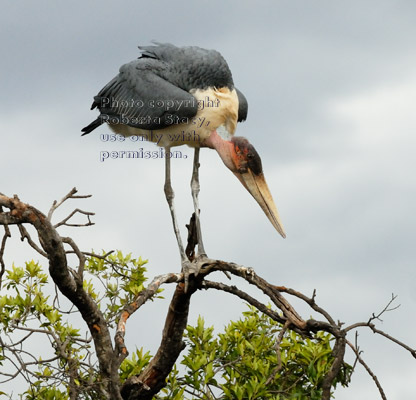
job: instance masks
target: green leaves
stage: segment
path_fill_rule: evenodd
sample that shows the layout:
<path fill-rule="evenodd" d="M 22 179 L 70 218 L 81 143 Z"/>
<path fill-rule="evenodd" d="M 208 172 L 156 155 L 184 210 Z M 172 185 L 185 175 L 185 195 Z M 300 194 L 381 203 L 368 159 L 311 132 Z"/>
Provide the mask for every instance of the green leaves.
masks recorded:
<path fill-rule="evenodd" d="M 277 352 L 276 341 L 282 326 L 255 309 L 250 307 L 249 311 L 243 313 L 243 318 L 227 325 L 222 333 L 215 336 L 213 327 L 205 328 L 203 319 L 199 318 L 196 327 L 187 326 L 186 339 L 188 351 L 181 363 L 185 368 L 185 375 L 179 378 L 177 370 L 173 371 L 167 381 L 167 386 L 164 390 L 165 396 L 161 394 L 156 399 L 171 399 L 172 394 L 180 388 L 184 391 L 184 398 L 192 399 L 197 398 L 212 399 L 212 392 L 219 399 L 267 399 L 278 400 L 282 399 L 319 400 L 322 395 L 320 386 L 333 361 L 331 345 L 332 336 L 319 331 L 314 339 L 304 339 L 292 331 L 286 332 L 279 346 L 279 358 Z M 344 365 L 344 372 L 347 377 L 351 370 L 350 366 Z M 340 376 L 337 381 L 342 384 L 348 383 Z"/>
<path fill-rule="evenodd" d="M 42 265 L 30 260 L 24 267 L 12 266 L 3 279 L 3 290 L 0 297 L 0 335 L 7 333 L 4 337 L 5 346 L 0 349 L 0 365 L 13 368 L 9 361 L 16 355 L 20 357 L 17 365 L 29 354 L 34 354 L 28 361 L 27 369 L 33 378 L 30 387 L 24 392 L 24 387 L 19 394 L 26 400 L 34 399 L 69 400 L 70 374 L 81 397 L 90 400 L 99 398 L 97 388 L 101 386 L 99 369 L 96 363 L 89 332 L 86 325 L 81 325 L 84 329 L 75 328 L 70 321 L 79 322 L 79 314 L 74 321 L 72 315 L 80 313 L 62 296 L 54 292 L 54 287 L 48 284 L 48 275 L 43 272 Z M 84 270 L 83 288 L 99 306 L 107 319 L 109 326 L 113 325 L 122 307 L 132 301 L 144 288 L 147 259 L 135 258 L 130 254 L 124 255 L 118 251 L 110 255 L 88 258 Z M 141 349 L 135 351 L 130 358 L 124 360 L 120 368 L 120 379 L 123 380 L 139 373 L 148 363 L 152 356 Z M 37 343 L 43 340 L 44 344 L 51 344 L 51 351 L 41 358 L 25 339 L 36 337 Z M 174 390 L 174 398 L 181 399 L 183 390 Z M 0 393 L 2 398 L 8 394 Z M 45 293 L 54 293 L 49 296 Z"/>
<path fill-rule="evenodd" d="M 132 376 L 139 374 L 148 364 L 152 357 L 149 352 L 144 353 L 143 348 L 139 348 L 133 353 L 131 357 L 125 359 L 120 366 L 120 377 L 121 381 L 124 381 Z"/>
<path fill-rule="evenodd" d="M 9 332 L 11 323 L 14 325 L 25 325 L 28 319 L 31 320 L 36 319 L 41 320 L 41 325 L 45 322 L 44 317 L 53 310 L 51 306 L 47 304 L 48 297 L 42 293 L 42 289 L 47 282 L 47 275 L 42 272 L 42 268 L 37 262 L 36 264 L 33 260 L 25 264 L 25 268 L 12 266 L 12 269 L 7 271 L 6 278 L 4 282 L 4 286 L 9 293 L 0 297 L 0 331 Z M 54 319 L 58 318 L 55 314 Z"/>
<path fill-rule="evenodd" d="M 133 258 L 131 254 L 123 255 L 122 251 L 117 251 L 109 255 L 103 251 L 99 257 L 89 257 L 86 263 L 85 271 L 91 275 L 92 279 L 88 281 L 84 281 L 84 286 L 92 298 L 98 301 L 110 327 L 114 327 L 119 313 L 125 305 L 131 303 L 136 296 L 144 289 L 144 284 L 147 279 L 145 276 L 146 269 L 144 266 L 148 261 L 141 258 Z M 98 293 L 97 287 L 102 287 L 104 293 Z"/>
<path fill-rule="evenodd" d="M 229 323 L 221 333 L 215 334 L 213 327 L 206 327 L 203 318 L 199 317 L 196 326 L 188 326 L 184 338 L 187 348 L 179 366 L 174 367 L 167 380 L 167 386 L 153 399 L 166 400 L 200 399 L 282 400 L 286 399 L 317 400 L 322 398 L 321 385 L 333 362 L 332 350 L 333 336 L 320 331 L 312 338 L 304 338 L 292 331 L 281 333 L 281 341 L 277 347 L 277 342 L 282 326 L 250 306 L 241 319 Z M 0 363 L 4 369 L 8 355 L 20 351 L 24 357 L 22 335 L 44 335 L 45 343 L 52 343 L 52 356 L 31 359 L 30 367 L 34 381 L 23 395 L 25 399 L 50 399 L 67 400 L 69 396 L 69 375 L 80 396 L 89 400 L 96 399 L 96 390 L 102 383 L 98 366 L 90 362 L 94 355 L 91 346 L 89 330 L 75 328 L 70 322 L 70 315 L 77 311 L 67 307 L 60 308 L 61 297 L 54 294 L 50 296 L 45 294 L 48 277 L 37 262 L 30 261 L 23 267 L 13 267 L 8 271 L 3 283 L 6 289 L 0 297 L 0 334 L 9 339 L 16 331 L 21 335 L 14 345 L 10 343 L 0 349 Z M 118 251 L 110 255 L 104 253 L 98 257 L 89 257 L 85 265 L 83 287 L 93 300 L 98 303 L 110 327 L 114 326 L 123 307 L 133 301 L 145 288 L 146 261 Z M 119 370 L 121 382 L 141 372 L 150 363 L 151 355 L 142 349 L 137 349 L 130 357 L 123 360 Z M 351 366 L 344 364 L 334 384 L 347 385 L 351 374 Z"/>

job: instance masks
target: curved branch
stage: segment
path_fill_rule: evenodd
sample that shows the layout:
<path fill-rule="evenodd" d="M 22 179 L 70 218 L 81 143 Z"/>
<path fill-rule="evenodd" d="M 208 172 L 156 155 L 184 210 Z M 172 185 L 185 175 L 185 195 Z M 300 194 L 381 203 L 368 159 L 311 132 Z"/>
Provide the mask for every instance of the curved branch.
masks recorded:
<path fill-rule="evenodd" d="M 323 315 L 331 325 L 336 325 L 335 321 L 333 319 L 329 314 L 329 313 L 324 310 L 316 304 L 315 300 L 316 294 L 316 290 L 314 290 L 312 298 L 310 298 L 299 292 L 293 289 L 284 287 L 285 286 L 275 286 L 276 289 L 281 292 L 284 292 L 299 298 L 306 302 L 312 309 L 319 313 Z"/>
<path fill-rule="evenodd" d="M 30 235 L 22 224 L 19 224 L 17 225 L 21 235 L 21 241 L 25 241 L 23 240 L 26 239 L 28 243 L 35 251 L 41 255 L 46 258 L 48 258 L 48 257 L 47 253 L 42 250 L 32 239 Z"/>
<path fill-rule="evenodd" d="M 74 187 L 69 193 L 62 198 L 59 202 L 55 200 L 52 205 L 48 213 L 48 221 L 51 221 L 54 211 L 58 208 L 66 201 L 69 199 L 82 199 L 91 197 L 91 195 L 80 195 L 76 196 L 75 194 L 79 191 Z"/>
<path fill-rule="evenodd" d="M 265 305 L 246 293 L 247 292 L 242 291 L 235 286 L 230 286 L 222 283 L 205 280 L 201 284 L 201 289 L 214 289 L 226 292 L 235 295 L 244 300 L 274 320 L 280 323 L 285 324 L 288 320 L 282 317 L 278 314 Z"/>
<path fill-rule="evenodd" d="M 233 263 L 226 262 L 219 260 L 204 259 L 197 262 L 202 265 L 199 274 L 204 276 L 213 271 L 227 271 L 234 275 L 241 277 L 258 288 L 269 297 L 272 301 L 283 313 L 286 318 L 290 321 L 292 325 L 302 330 L 306 330 L 308 324 L 299 315 L 291 305 L 281 294 L 276 288 L 276 286 L 272 285 L 256 274 L 253 268 L 246 267 Z"/>
<path fill-rule="evenodd" d="M 351 343 L 347 340 L 346 342 L 356 355 L 357 359 L 360 363 L 363 366 L 374 381 L 378 389 L 383 400 L 387 400 L 387 398 L 381 385 L 377 377 L 368 366 L 361 357 L 359 350 Z"/>
<path fill-rule="evenodd" d="M 161 275 L 154 278 L 147 288 L 139 293 L 132 302 L 123 307 L 119 319 L 115 336 L 116 350 L 119 357 L 118 363 L 120 364 L 126 356 L 127 358 L 128 352 L 124 342 L 125 330 L 128 318 L 144 304 L 148 300 L 154 296 L 162 284 L 167 283 L 173 283 L 183 281 L 183 274 L 168 273 L 170 274 Z"/>
<path fill-rule="evenodd" d="M 375 324 L 368 322 L 358 322 L 360 323 L 355 323 L 344 329 L 345 332 L 361 327 L 369 327 L 373 332 L 385 337 L 386 338 L 397 344 L 405 349 L 410 352 L 413 357 L 416 358 L 416 349 L 414 349 L 399 340 L 384 332 L 376 328 Z"/>
<path fill-rule="evenodd" d="M 71 247 L 78 258 L 79 260 L 79 264 L 77 273 L 82 280 L 83 275 L 86 259 L 85 255 L 82 253 L 72 238 L 66 237 L 62 237 L 62 241 L 63 243 L 67 243 Z"/>
<path fill-rule="evenodd" d="M 137 376 L 132 377 L 125 381 L 122 387 L 121 392 L 123 399 L 129 399 L 151 400 L 155 394 L 159 392 L 166 384 L 166 378 L 172 369 L 181 351 L 184 349 L 185 345 L 182 340 L 184 331 L 186 327 L 189 310 L 190 298 L 195 291 L 198 284 L 195 280 L 191 280 L 185 293 L 183 282 L 178 284 L 169 307 L 162 336 L 162 341 L 156 354 L 146 368 Z"/>
<path fill-rule="evenodd" d="M 5 272 L 5 265 L 3 257 L 5 249 L 7 239 L 11 237 L 10 231 L 8 225 L 4 225 L 4 228 L 5 232 L 1 242 L 0 251 L 0 290 L 1 288 L 2 278 Z M 0 206 L 0 213 L 2 212 L 2 208 Z"/>

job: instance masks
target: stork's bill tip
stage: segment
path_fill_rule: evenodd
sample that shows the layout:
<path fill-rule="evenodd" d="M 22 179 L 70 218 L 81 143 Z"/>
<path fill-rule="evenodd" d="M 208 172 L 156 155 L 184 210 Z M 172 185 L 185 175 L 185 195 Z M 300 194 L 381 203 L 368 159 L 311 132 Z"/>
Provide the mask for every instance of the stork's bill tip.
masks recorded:
<path fill-rule="evenodd" d="M 250 193 L 255 199 L 258 203 L 272 224 L 279 234 L 284 238 L 286 238 L 286 234 L 284 230 L 283 225 L 271 194 L 264 177 L 263 173 L 255 175 L 250 169 L 246 172 L 241 174 L 242 181 L 243 181 L 245 186 Z"/>

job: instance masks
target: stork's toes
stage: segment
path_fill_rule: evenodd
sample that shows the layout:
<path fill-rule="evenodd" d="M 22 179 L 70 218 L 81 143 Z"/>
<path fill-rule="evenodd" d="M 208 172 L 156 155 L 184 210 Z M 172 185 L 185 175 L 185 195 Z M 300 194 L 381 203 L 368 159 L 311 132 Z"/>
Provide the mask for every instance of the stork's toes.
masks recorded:
<path fill-rule="evenodd" d="M 202 268 L 205 260 L 209 260 L 205 254 L 203 255 L 199 255 L 197 259 L 196 259 L 192 262 L 187 259 L 183 261 L 182 262 L 182 271 L 184 275 L 185 290 L 185 294 L 188 290 L 189 284 L 189 278 L 191 275 L 198 276 L 198 275 Z"/>

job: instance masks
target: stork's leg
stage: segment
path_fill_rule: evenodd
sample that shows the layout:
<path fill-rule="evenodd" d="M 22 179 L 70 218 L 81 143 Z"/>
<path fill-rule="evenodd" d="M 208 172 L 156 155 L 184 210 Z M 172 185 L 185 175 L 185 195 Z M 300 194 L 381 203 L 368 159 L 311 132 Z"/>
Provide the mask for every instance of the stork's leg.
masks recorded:
<path fill-rule="evenodd" d="M 189 275 L 193 272 L 191 264 L 185 253 L 181 238 L 175 210 L 174 205 L 174 192 L 171 185 L 170 166 L 170 157 L 166 156 L 170 151 L 170 148 L 165 148 L 165 181 L 164 190 L 167 201 L 169 205 L 170 210 L 173 224 L 173 226 L 179 249 L 181 258 L 182 270 L 184 274 L 185 286 L 185 293 L 188 287 Z"/>
<path fill-rule="evenodd" d="M 199 154 L 200 148 L 196 146 L 194 156 L 193 170 L 191 182 L 191 189 L 194 207 L 196 227 L 197 231 L 198 241 L 198 250 L 197 257 L 206 257 L 206 253 L 204 249 L 202 238 L 200 223 L 200 218 L 198 196 L 200 191 L 199 178 Z"/>

